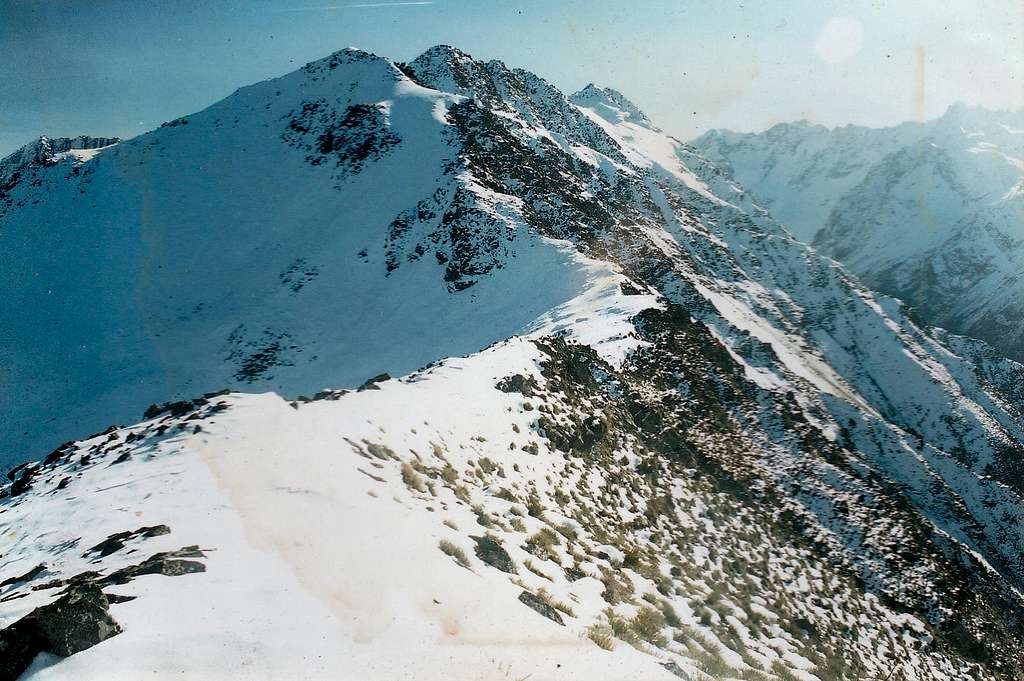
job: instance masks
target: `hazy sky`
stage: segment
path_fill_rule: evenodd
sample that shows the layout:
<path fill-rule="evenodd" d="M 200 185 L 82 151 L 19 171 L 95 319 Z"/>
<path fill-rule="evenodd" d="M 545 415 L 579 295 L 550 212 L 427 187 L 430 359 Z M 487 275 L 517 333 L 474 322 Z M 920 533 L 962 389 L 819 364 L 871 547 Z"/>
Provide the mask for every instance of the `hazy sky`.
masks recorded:
<path fill-rule="evenodd" d="M 345 46 L 354 45 L 396 60 L 409 60 L 433 44 L 453 43 L 478 58 L 496 58 L 532 70 L 569 93 L 591 81 L 620 89 L 665 130 L 687 140 L 714 126 L 755 131 L 785 120 L 805 118 L 831 126 L 849 123 L 884 125 L 919 117 L 934 118 L 955 100 L 998 108 L 1024 107 L 1024 0 L 832 1 L 823 0 L 609 1 L 438 0 L 417 2 L 284 0 L 236 1 L 0 0 L 0 155 L 41 134 L 134 135 L 211 104 L 241 86 L 284 73 Z"/>

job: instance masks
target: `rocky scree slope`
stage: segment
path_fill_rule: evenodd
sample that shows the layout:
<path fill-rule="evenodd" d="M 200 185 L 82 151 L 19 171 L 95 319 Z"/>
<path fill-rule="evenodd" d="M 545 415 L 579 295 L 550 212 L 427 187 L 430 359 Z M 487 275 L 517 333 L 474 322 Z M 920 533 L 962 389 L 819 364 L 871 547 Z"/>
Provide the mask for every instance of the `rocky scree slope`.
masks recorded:
<path fill-rule="evenodd" d="M 273 395 L 213 396 L 152 407 L 143 423 L 61 446 L 44 460 L 14 468 L 1 512 L 18 531 L 3 537 L 10 625 L 83 584 L 103 587 L 110 575 L 170 551 L 202 552 L 204 569 L 170 581 L 145 573 L 111 594 L 135 599 L 106 606 L 123 632 L 64 660 L 40 643 L 30 674 L 82 678 L 110 671 L 113 651 L 125 672 L 222 674 L 249 668 L 369 678 L 413 670 L 422 677 L 597 678 L 1008 679 L 1020 674 L 1022 549 L 1020 364 L 997 358 L 983 344 L 916 326 L 895 300 L 874 296 L 838 267 L 792 238 L 720 168 L 656 128 L 618 92 L 592 86 L 569 98 L 535 75 L 439 45 L 407 65 L 348 49 L 81 162 L 42 168 L 13 188 L 0 222 L 0 236 L 41 280 L 3 282 L 96 344 L 73 356 L 62 379 L 99 397 L 68 419 L 45 380 L 22 392 L 24 424 L 64 418 L 47 433 L 102 419 L 128 421 L 127 408 L 224 385 L 310 394 L 324 385 L 360 385 L 370 367 L 402 376 L 288 401 Z M 154 644 L 195 630 L 230 652 L 173 661 Z M 75 288 L 52 287 L 97 277 L 126 309 L 75 310 Z M 51 271 L 44 259 L 70 256 L 64 240 L 114 256 L 100 272 L 88 256 Z M 241 628 L 229 633 L 193 628 L 211 605 Z M 41 367 L 57 348 L 29 347 L 17 330 L 8 347 Z M 304 616 L 320 639 L 269 634 Z M 83 549 L 126 535 L 131 551 L 100 556 Z M 383 596 L 365 580 L 392 565 Z M 152 617 L 183 597 L 182 619 Z M 58 504 L 80 513 L 53 531 Z M 398 640 L 422 661 L 392 655 Z M 51 220 L 77 225 L 56 236 Z M 47 238 L 48 251 L 24 246 Z"/>
<path fill-rule="evenodd" d="M 942 117 L 932 122 L 877 129 L 849 126 L 831 130 L 807 123 L 783 124 L 756 135 L 713 130 L 692 143 L 700 152 L 723 167 L 793 233 L 823 253 L 841 261 L 873 289 L 903 299 L 922 322 L 984 340 L 1011 358 L 1024 359 L 1024 210 L 1024 114 L 953 105 Z"/>

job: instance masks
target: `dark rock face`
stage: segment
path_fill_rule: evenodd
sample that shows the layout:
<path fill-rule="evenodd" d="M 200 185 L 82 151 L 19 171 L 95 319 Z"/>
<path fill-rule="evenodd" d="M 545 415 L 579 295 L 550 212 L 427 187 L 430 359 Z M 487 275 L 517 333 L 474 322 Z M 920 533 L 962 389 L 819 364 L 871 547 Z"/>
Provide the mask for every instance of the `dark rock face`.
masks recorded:
<path fill-rule="evenodd" d="M 686 681 L 690 681 L 690 676 L 676 663 L 673 660 L 662 664 L 664 668 L 677 677 Z"/>
<path fill-rule="evenodd" d="M 204 417 L 220 412 L 227 408 L 227 404 L 222 401 L 209 406 L 210 400 L 228 393 L 226 390 L 206 394 L 199 398 L 159 404 L 151 404 L 144 413 L 143 418 L 148 420 L 166 414 L 165 418 L 177 418 L 198 410 L 202 409 Z"/>
<path fill-rule="evenodd" d="M 37 609 L 34 615 L 46 646 L 45 650 L 59 656 L 66 657 L 86 649 L 121 632 L 121 628 L 108 613 L 109 604 L 105 596 L 97 586 L 83 586 L 74 588 L 52 604 Z"/>
<path fill-rule="evenodd" d="M 303 102 L 301 110 L 294 112 L 286 130 L 282 137 L 289 144 L 308 152 L 306 160 L 314 166 L 333 162 L 336 168 L 336 178 L 341 179 L 346 175 L 358 173 L 368 161 L 379 159 L 400 142 L 400 138 L 388 127 L 387 110 L 381 105 L 354 104 L 341 112 L 325 100 Z"/>
<path fill-rule="evenodd" d="M 564 626 L 564 622 L 560 613 L 538 596 L 524 590 L 518 598 L 518 600 L 535 611 L 560 625 Z"/>
<path fill-rule="evenodd" d="M 474 98 L 487 108 L 514 114 L 531 123 L 541 124 L 575 143 L 596 149 L 617 161 L 625 161 L 618 144 L 597 125 L 581 112 L 556 88 L 541 77 L 522 69 L 511 69 L 500 61 L 480 62 L 453 46 L 439 45 L 426 51 L 411 63 L 403 65 L 403 72 L 421 85 Z"/>
<path fill-rule="evenodd" d="M 474 551 L 477 557 L 485 563 L 497 569 L 507 573 L 516 573 L 516 568 L 515 564 L 505 549 L 494 538 L 487 536 L 481 537 L 472 537 L 476 543 Z"/>
<path fill-rule="evenodd" d="M 267 327 L 259 331 L 247 328 L 245 324 L 239 324 L 229 335 L 227 341 L 230 348 L 226 358 L 237 365 L 238 369 L 233 376 L 240 382 L 252 383 L 262 379 L 273 378 L 273 370 L 277 367 L 285 367 L 294 366 L 295 356 L 301 349 L 294 343 L 290 332 L 285 329 Z"/>
<path fill-rule="evenodd" d="M 546 236 L 577 241 L 586 250 L 604 251 L 599 239 L 621 223 L 634 224 L 658 212 L 636 176 L 622 171 L 612 178 L 545 138 L 536 139 L 504 113 L 537 123 L 575 143 L 595 149 L 618 162 L 626 162 L 617 143 L 545 80 L 525 71 L 509 69 L 499 61 L 480 63 L 454 48 L 439 45 L 404 67 L 404 71 L 425 86 L 474 97 L 447 107 L 450 143 L 457 155 L 445 170 L 450 183 L 395 219 L 388 236 L 388 271 L 433 251 L 439 263 L 445 265 L 444 279 L 452 293 L 464 292 L 516 254 L 519 243 L 506 221 L 495 217 L 495 211 L 457 179 L 465 170 L 493 194 L 522 199 L 522 217 L 529 227 Z"/>
<path fill-rule="evenodd" d="M 40 564 L 27 572 L 27 573 L 0 581 L 0 588 L 11 585 L 31 581 L 46 571 L 46 564 Z"/>
<path fill-rule="evenodd" d="M 33 479 L 39 470 L 39 464 L 32 464 L 22 468 L 19 476 L 14 479 L 10 489 L 10 494 L 12 497 L 20 495 L 30 489 L 32 485 Z"/>
<path fill-rule="evenodd" d="M 620 289 L 623 294 L 629 296 L 641 295 L 645 292 L 642 291 L 630 282 L 622 282 L 620 285 Z"/>
<path fill-rule="evenodd" d="M 0 681 L 15 681 L 25 670 L 40 652 L 65 657 L 78 653 L 122 632 L 122 628 L 109 613 L 109 604 L 130 601 L 135 597 L 103 594 L 102 589 L 114 584 L 124 584 L 141 575 L 156 574 L 176 576 L 206 571 L 204 563 L 187 559 L 206 557 L 197 546 L 188 546 L 179 550 L 155 554 L 141 563 L 120 569 L 105 577 L 94 571 L 81 573 L 68 579 L 60 579 L 36 586 L 35 590 L 65 587 L 63 594 L 51 603 L 37 608 L 24 617 L 0 631 Z M 104 556 L 123 548 L 124 542 L 136 537 L 156 536 L 170 532 L 166 526 L 155 526 L 113 535 L 89 551 Z M 25 575 L 4 581 L 3 585 L 16 584 L 33 579 L 47 569 L 41 564 Z"/>
<path fill-rule="evenodd" d="M 6 476 L 9 481 L 13 481 L 16 480 L 19 474 L 26 466 L 30 465 L 31 462 L 27 462 L 18 465 L 14 467 L 7 471 Z"/>
<path fill-rule="evenodd" d="M 514 375 L 506 377 L 497 383 L 495 387 L 499 390 L 506 393 L 517 392 L 522 394 L 528 397 L 533 396 L 538 387 L 536 379 L 532 377 L 526 377 L 520 374 L 514 374 Z"/>
<path fill-rule="evenodd" d="M 36 628 L 30 620 L 23 618 L 0 632 L 0 681 L 15 681 L 31 663 L 42 649 L 42 644 Z"/>
<path fill-rule="evenodd" d="M 166 413 L 173 417 L 181 416 L 191 411 L 193 407 L 191 401 L 180 401 L 166 403 L 162 405 L 152 405 L 145 410 L 143 417 L 146 419 L 150 419 L 160 415 Z"/>
<path fill-rule="evenodd" d="M 40 590 L 65 587 L 69 590 L 84 586 L 94 585 L 104 588 L 114 585 L 123 585 L 142 575 L 159 574 L 171 577 L 204 572 L 206 565 L 195 560 L 188 560 L 195 558 L 205 558 L 204 552 L 194 545 L 176 550 L 154 554 L 140 563 L 124 567 L 104 576 L 98 571 L 86 571 L 65 579 L 58 579 L 33 587 L 33 590 Z"/>
<path fill-rule="evenodd" d="M 371 378 L 366 381 L 357 389 L 358 391 L 371 390 L 378 390 L 381 388 L 377 384 L 391 380 L 391 376 L 385 372 Z"/>
<path fill-rule="evenodd" d="M 308 284 L 315 280 L 319 275 L 319 267 L 309 262 L 307 258 L 296 258 L 278 277 L 282 285 L 288 288 L 293 294 L 299 292 Z"/>
<path fill-rule="evenodd" d="M 574 566 L 572 567 L 564 568 L 564 572 L 566 577 L 570 582 L 574 582 L 587 576 L 583 571 Z"/>
<path fill-rule="evenodd" d="M 607 424 L 599 418 L 591 416 L 580 419 L 576 422 L 566 425 L 560 425 L 546 417 L 540 417 L 537 422 L 540 430 L 556 449 L 565 452 L 573 452 L 586 453 L 591 452 L 594 448 L 608 433 Z"/>
<path fill-rule="evenodd" d="M 43 468 L 52 466 L 67 456 L 70 450 L 74 449 L 74 441 L 66 442 L 52 451 L 43 461 Z"/>
<path fill-rule="evenodd" d="M 206 555 L 196 546 L 190 546 L 174 551 L 157 553 L 139 564 L 123 568 L 112 573 L 99 581 L 104 586 L 127 583 L 138 576 L 152 574 L 160 574 L 166 576 L 176 576 L 204 572 L 206 567 L 203 563 L 193 560 L 185 560 L 189 558 L 202 558 Z"/>
<path fill-rule="evenodd" d="M 65 594 L 52 603 L 40 607 L 0 632 L 0 681 L 13 681 L 19 677 L 39 653 L 45 652 L 62 657 L 66 657 L 87 649 L 122 632 L 121 626 L 108 613 L 109 603 L 99 586 L 92 584 L 72 586 Z"/>
<path fill-rule="evenodd" d="M 86 551 L 84 555 L 87 556 L 93 555 L 98 558 L 107 556 L 123 548 L 127 542 L 137 538 L 146 538 L 165 535 L 170 533 L 170 528 L 165 525 L 156 525 L 158 526 L 144 527 L 140 528 L 134 531 L 127 531 L 113 534 L 103 541 Z"/>

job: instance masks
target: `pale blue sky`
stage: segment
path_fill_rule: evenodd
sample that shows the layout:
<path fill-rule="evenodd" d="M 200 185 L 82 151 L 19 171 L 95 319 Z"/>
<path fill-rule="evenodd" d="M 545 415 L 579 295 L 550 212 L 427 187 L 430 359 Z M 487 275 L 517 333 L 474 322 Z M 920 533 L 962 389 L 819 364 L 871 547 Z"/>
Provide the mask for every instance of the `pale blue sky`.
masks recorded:
<path fill-rule="evenodd" d="M 1024 4 L 1020 0 L 866 1 L 609 1 L 455 0 L 387 5 L 384 0 L 219 2 L 111 0 L 0 0 L 0 155 L 41 134 L 134 135 L 211 104 L 241 86 L 284 73 L 345 46 L 354 45 L 396 60 L 408 60 L 435 43 L 452 43 L 480 58 L 496 58 L 532 70 L 569 92 L 593 81 L 620 89 L 666 130 L 686 140 L 714 126 L 757 131 L 784 120 L 805 118 L 831 126 L 850 122 L 877 125 L 938 115 L 954 100 L 1000 108 L 1024 107 Z"/>

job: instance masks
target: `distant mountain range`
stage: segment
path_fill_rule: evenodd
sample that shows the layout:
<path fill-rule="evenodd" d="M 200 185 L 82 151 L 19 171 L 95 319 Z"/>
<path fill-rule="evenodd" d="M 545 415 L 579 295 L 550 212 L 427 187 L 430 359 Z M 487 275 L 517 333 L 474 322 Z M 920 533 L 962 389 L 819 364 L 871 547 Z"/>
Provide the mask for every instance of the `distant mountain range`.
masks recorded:
<path fill-rule="evenodd" d="M 748 156 L 728 157 L 748 141 L 752 160 L 763 138 L 709 135 L 704 153 L 667 135 L 616 90 L 592 85 L 569 97 L 535 74 L 439 45 L 407 64 L 348 48 L 130 140 L 42 140 L 4 161 L 0 194 L 0 458 L 11 467 L 0 501 L 0 679 L 280 678 L 371 679 L 673 679 L 1010 681 L 1024 675 L 1024 368 L 981 342 L 915 322 L 899 302 L 859 283 L 857 250 L 843 254 L 848 270 L 793 237 L 744 186 Z M 825 193 L 830 172 L 850 184 L 824 216 L 816 247 L 882 244 L 889 210 L 913 215 L 917 190 L 947 216 L 955 207 L 1016 206 L 1017 197 L 950 169 L 945 158 L 1010 165 L 979 136 L 961 152 L 912 141 L 885 152 L 865 138 L 839 153 L 828 131 L 792 125 L 778 130 L 772 181 Z M 909 268 L 925 251 L 891 236 L 892 255 Z M 768 206 L 786 221 L 801 211 L 780 200 Z M 804 131 L 823 136 L 813 152 L 800 152 Z M 889 196 L 891 200 L 857 208 L 856 196 Z M 936 224 L 936 250 L 952 232 Z M 810 239 L 813 219 L 792 228 Z M 823 165 L 797 170 L 805 156 Z"/>
<path fill-rule="evenodd" d="M 840 261 L 874 289 L 904 300 L 921 322 L 984 340 L 1010 358 L 1024 360 L 1024 112 L 995 112 L 957 104 L 935 121 L 878 129 L 851 126 L 829 129 L 804 122 L 778 125 L 762 133 L 709 132 L 692 143 L 702 154 L 719 164 L 796 236 Z"/>

